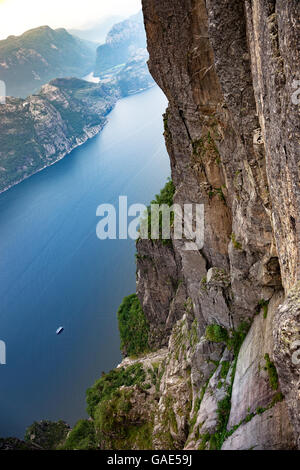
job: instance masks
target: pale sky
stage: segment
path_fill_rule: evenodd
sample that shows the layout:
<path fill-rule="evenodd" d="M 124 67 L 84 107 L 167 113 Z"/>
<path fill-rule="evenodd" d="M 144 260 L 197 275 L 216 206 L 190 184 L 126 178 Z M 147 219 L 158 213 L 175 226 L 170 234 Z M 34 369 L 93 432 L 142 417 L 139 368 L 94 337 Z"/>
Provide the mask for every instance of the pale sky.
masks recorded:
<path fill-rule="evenodd" d="M 102 18 L 115 15 L 122 16 L 129 16 L 138 12 L 141 8 L 141 0 L 35 0 L 0 0 L 0 39 L 4 39 L 9 35 L 19 35 L 29 29 L 44 25 L 48 25 L 52 28 L 64 27 L 68 29 L 82 29 L 87 26 L 95 24 Z"/>

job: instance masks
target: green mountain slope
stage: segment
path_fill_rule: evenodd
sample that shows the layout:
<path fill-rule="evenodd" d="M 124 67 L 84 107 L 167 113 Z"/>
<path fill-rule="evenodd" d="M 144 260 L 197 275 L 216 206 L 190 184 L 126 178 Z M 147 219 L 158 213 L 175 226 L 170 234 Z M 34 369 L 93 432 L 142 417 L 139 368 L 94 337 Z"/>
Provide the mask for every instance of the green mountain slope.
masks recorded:
<path fill-rule="evenodd" d="M 106 122 L 106 115 L 110 112 L 119 96 L 119 90 L 111 85 L 99 84 L 94 84 L 75 78 L 68 79 L 57 79 L 44 86 L 38 94 L 30 96 L 26 99 L 16 98 L 8 98 L 6 105 L 0 106 L 0 192 L 30 176 L 43 168 L 52 164 L 59 160 L 69 153 L 76 147 L 95 135 L 102 129 Z"/>
<path fill-rule="evenodd" d="M 76 147 L 97 134 L 102 129 L 106 122 L 106 116 L 112 109 L 119 98 L 135 93 L 153 86 L 154 82 L 147 69 L 145 53 L 142 51 L 127 64 L 122 71 L 97 84 L 74 78 L 58 78 L 43 86 L 38 94 L 28 96 L 27 99 L 8 97 L 5 105 L 0 105 L 0 193 L 6 189 L 59 160 L 69 153 Z"/>
<path fill-rule="evenodd" d="M 5 40 L 0 41 L 0 79 L 6 83 L 7 91 L 7 96 L 25 97 L 39 90 L 41 86 L 53 79 L 59 77 L 74 76 L 80 78 L 92 70 L 94 66 L 95 58 L 95 45 L 71 35 L 64 29 L 60 29 L 54 30 L 47 26 L 43 26 L 38 28 L 30 30 L 19 36 L 10 36 Z"/>

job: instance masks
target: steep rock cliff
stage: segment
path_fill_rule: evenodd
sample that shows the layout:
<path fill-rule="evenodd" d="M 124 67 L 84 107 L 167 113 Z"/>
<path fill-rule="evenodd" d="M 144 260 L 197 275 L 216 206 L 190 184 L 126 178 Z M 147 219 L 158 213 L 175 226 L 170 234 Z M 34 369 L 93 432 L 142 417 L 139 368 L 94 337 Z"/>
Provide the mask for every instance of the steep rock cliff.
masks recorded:
<path fill-rule="evenodd" d="M 165 135 L 172 168 L 172 178 L 176 188 L 174 199 L 177 204 L 200 203 L 205 205 L 205 245 L 201 251 L 185 251 L 183 241 L 173 240 L 167 251 L 159 241 L 139 241 L 137 245 L 137 292 L 158 346 L 165 346 L 171 331 L 168 348 L 172 358 L 167 362 L 160 387 L 160 396 L 154 428 L 154 443 L 157 448 L 172 447 L 194 449 L 279 449 L 296 448 L 299 437 L 299 366 L 291 359 L 299 334 L 299 206 L 299 107 L 292 97 L 295 90 L 294 80 L 299 80 L 297 65 L 299 61 L 299 2 L 251 0 L 242 1 L 186 0 L 142 0 L 150 56 L 149 67 L 153 76 L 168 98 L 169 106 L 165 116 Z M 172 412 L 165 413 L 166 398 L 178 422 L 172 424 Z M 166 434 L 171 436 L 167 443 L 161 436 Z"/>

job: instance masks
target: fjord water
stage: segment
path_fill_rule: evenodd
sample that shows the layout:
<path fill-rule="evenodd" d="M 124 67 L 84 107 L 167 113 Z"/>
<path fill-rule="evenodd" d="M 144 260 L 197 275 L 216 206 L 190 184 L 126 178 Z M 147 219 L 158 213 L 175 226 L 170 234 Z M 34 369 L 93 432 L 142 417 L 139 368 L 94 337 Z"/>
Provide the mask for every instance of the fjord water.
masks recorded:
<path fill-rule="evenodd" d="M 96 209 L 99 204 L 110 203 L 117 207 L 119 195 L 127 195 L 129 203 L 148 203 L 164 185 L 170 172 L 169 163 L 163 140 L 162 114 L 166 107 L 166 100 L 159 88 L 155 87 L 145 92 L 119 101 L 109 117 L 109 121 L 102 133 L 53 166 L 28 179 L 0 196 L 0 339 L 7 343 L 7 365 L 0 365 L 0 436 L 23 436 L 25 428 L 36 420 L 46 419 L 55 420 L 62 419 L 71 424 L 85 416 L 85 392 L 101 375 L 116 366 L 121 360 L 116 312 L 123 297 L 135 292 L 135 243 L 131 240 L 112 240 L 100 241 L 96 236 Z M 59 337 L 55 333 L 58 326 L 64 326 L 64 331 Z"/>

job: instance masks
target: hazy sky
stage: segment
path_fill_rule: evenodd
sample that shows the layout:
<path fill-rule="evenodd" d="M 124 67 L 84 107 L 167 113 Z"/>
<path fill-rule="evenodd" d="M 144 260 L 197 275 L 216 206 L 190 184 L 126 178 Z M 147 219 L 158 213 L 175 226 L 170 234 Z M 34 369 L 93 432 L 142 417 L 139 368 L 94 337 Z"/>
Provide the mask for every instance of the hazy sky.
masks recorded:
<path fill-rule="evenodd" d="M 82 29 L 86 26 L 95 24 L 98 20 L 104 17 L 116 15 L 121 16 L 128 16 L 138 12 L 141 7 L 141 0 L 42 0 L 0 0 L 0 39 L 6 38 L 9 34 L 18 35 L 29 29 L 43 25 L 48 25 L 53 28 L 65 27 L 68 28 Z"/>

